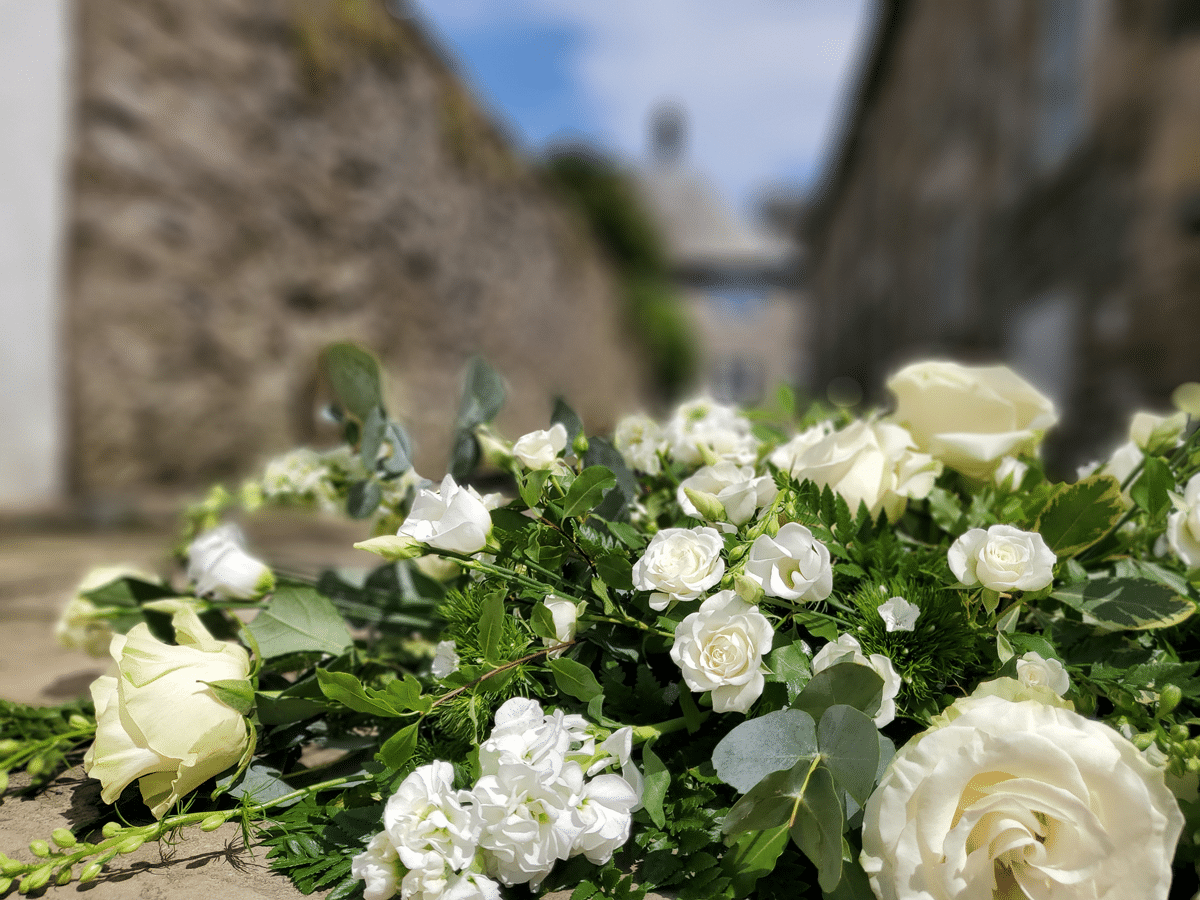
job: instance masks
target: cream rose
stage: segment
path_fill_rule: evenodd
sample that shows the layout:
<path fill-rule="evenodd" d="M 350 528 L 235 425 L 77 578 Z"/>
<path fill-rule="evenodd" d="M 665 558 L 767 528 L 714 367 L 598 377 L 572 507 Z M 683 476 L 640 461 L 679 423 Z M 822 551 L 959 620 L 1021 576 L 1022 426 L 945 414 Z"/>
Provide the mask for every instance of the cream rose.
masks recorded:
<path fill-rule="evenodd" d="M 906 430 L 894 424 L 859 420 L 839 431 L 827 435 L 794 458 L 789 474 L 797 478 L 810 480 L 821 486 L 828 486 L 845 500 L 854 514 L 864 502 L 873 516 L 884 510 L 891 521 L 897 520 L 903 512 L 909 498 L 922 499 L 928 495 L 943 467 L 930 456 L 916 452 L 916 446 Z"/>
<path fill-rule="evenodd" d="M 436 549 L 473 555 L 485 547 L 493 529 L 489 509 L 485 501 L 473 488 L 460 486 L 447 473 L 437 492 L 424 489 L 418 492 L 408 516 L 399 528 L 398 536 Z"/>
<path fill-rule="evenodd" d="M 689 689 L 694 692 L 711 692 L 714 711 L 720 712 L 746 712 L 762 691 L 765 683 L 761 659 L 770 651 L 774 632 L 769 622 L 756 607 L 746 603 L 732 591 L 721 591 L 705 600 L 697 612 L 690 614 L 678 625 L 670 655 L 678 666 Z"/>
<path fill-rule="evenodd" d="M 919 449 L 972 478 L 988 479 L 1005 456 L 1036 453 L 1044 431 L 1058 421 L 1053 403 L 1006 366 L 969 367 L 950 362 L 926 361 L 907 366 L 888 380 L 887 385 L 898 399 L 894 419 L 910 431 Z"/>
<path fill-rule="evenodd" d="M 1058 559 L 1037 532 L 1026 532 L 1009 525 L 997 524 L 986 529 L 971 529 L 958 538 L 951 546 L 948 552 L 949 567 L 961 583 L 969 587 L 979 585 L 997 592 L 1041 590 L 1053 581 L 1053 567 Z"/>
<path fill-rule="evenodd" d="M 745 567 L 745 575 L 761 586 L 768 596 L 803 602 L 824 600 L 832 591 L 833 576 L 830 553 L 823 543 L 814 538 L 810 530 L 799 523 L 785 523 L 774 538 L 764 534 L 755 539 L 750 549 Z"/>
<path fill-rule="evenodd" d="M 1168 517 L 1166 533 L 1168 544 L 1172 552 L 1189 568 L 1200 566 L 1200 474 L 1192 476 L 1185 488 L 1183 496 L 1176 499 L 1176 509 Z"/>
<path fill-rule="evenodd" d="M 1061 697 L 1070 688 L 1070 679 L 1061 662 L 1055 658 L 1046 659 L 1036 652 L 1030 650 L 1016 661 L 1017 680 L 1027 687 L 1047 687 Z"/>
<path fill-rule="evenodd" d="M 550 429 L 535 431 L 524 435 L 515 442 L 512 449 L 512 455 L 530 470 L 542 470 L 555 468 L 559 455 L 566 448 L 567 434 L 565 426 L 557 422 Z"/>
<path fill-rule="evenodd" d="M 694 600 L 717 584 L 724 573 L 725 565 L 721 555 L 724 545 L 720 534 L 710 526 L 693 529 L 671 528 L 661 530 L 652 538 L 643 555 L 633 566 L 632 575 L 635 588 L 653 592 L 649 601 L 652 609 L 664 610 L 671 601 Z"/>
<path fill-rule="evenodd" d="M 1085 900 L 1165 900 L 1170 886 L 1172 857 L 1184 820 L 1160 772 L 1147 762 L 1130 742 L 1109 727 L 1066 709 L 1033 701 L 1014 702 L 993 696 L 965 699 L 951 707 L 948 723 L 935 727 L 901 747 L 865 808 L 861 861 L 879 900 Z"/>
<path fill-rule="evenodd" d="M 86 773 L 102 782 L 102 800 L 112 805 L 129 783 L 138 780 L 143 799 L 155 818 L 161 818 L 175 802 L 210 778 L 236 765 L 250 741 L 245 717 L 218 699 L 207 683 L 249 678 L 250 658 L 242 647 L 213 639 L 193 610 L 178 602 L 158 601 L 157 608 L 171 611 L 178 645 L 166 645 L 154 637 L 144 623 L 134 626 L 127 635 L 114 635 L 109 649 L 116 669 L 91 685 L 97 724 L 95 740 L 83 759 Z"/>
<path fill-rule="evenodd" d="M 194 539 L 188 549 L 188 563 L 187 574 L 198 596 L 210 596 L 227 600 L 253 600 L 271 591 L 275 584 L 273 572 L 265 563 L 246 552 L 244 537 L 236 525 L 226 524 L 203 533 Z"/>
<path fill-rule="evenodd" d="M 756 476 L 752 466 L 740 466 L 726 460 L 699 469 L 691 476 L 683 480 L 677 490 L 677 500 L 684 513 L 698 519 L 708 518 L 695 505 L 688 496 L 685 489 L 714 499 L 724 507 L 726 517 L 732 525 L 739 526 L 753 518 L 758 509 L 772 502 L 778 492 L 772 479 L 768 476 Z"/>

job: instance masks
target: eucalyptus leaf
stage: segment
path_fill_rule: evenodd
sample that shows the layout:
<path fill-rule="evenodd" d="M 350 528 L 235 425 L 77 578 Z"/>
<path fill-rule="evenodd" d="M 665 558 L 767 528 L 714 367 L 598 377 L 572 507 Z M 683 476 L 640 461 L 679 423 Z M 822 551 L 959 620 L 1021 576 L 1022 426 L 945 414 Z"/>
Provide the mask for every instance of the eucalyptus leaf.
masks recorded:
<path fill-rule="evenodd" d="M 464 386 L 456 423 L 457 428 L 461 431 L 471 431 L 477 426 L 491 421 L 500 411 L 506 399 L 506 392 L 502 378 L 486 361 L 479 357 L 473 357 L 468 361 L 464 374 Z"/>
<path fill-rule="evenodd" d="M 382 461 L 382 466 L 389 473 L 393 475 L 400 475 L 412 469 L 412 445 L 407 433 L 400 425 L 394 422 L 388 422 L 385 429 L 384 437 L 388 444 L 391 452 Z"/>
<path fill-rule="evenodd" d="M 1154 581 L 1110 578 L 1098 578 L 1081 583 L 1068 585 L 1053 592 L 1051 596 L 1090 617 L 1099 627 L 1111 630 L 1142 630 L 1164 628 L 1180 623 L 1192 615 L 1195 610 L 1195 602 L 1178 594 L 1168 586 Z"/>
<path fill-rule="evenodd" d="M 842 849 L 843 813 L 830 771 L 823 766 L 818 766 L 811 774 L 796 810 L 790 832 L 793 841 L 818 869 L 818 883 L 824 892 L 834 891 L 842 877 Z"/>
<path fill-rule="evenodd" d="M 247 627 L 253 635 L 264 658 L 271 658 L 293 653 L 317 652 L 338 656 L 353 643 L 344 621 L 329 600 L 310 587 L 298 585 L 283 585 L 277 588 L 269 603 Z"/>
<path fill-rule="evenodd" d="M 817 752 L 817 725 L 808 713 L 793 709 L 773 712 L 744 722 L 735 727 L 718 743 L 713 752 L 713 764 L 720 779 L 745 794 L 770 773 L 790 769 L 802 758 L 810 757 Z"/>
<path fill-rule="evenodd" d="M 568 405 L 562 397 L 556 397 L 551 418 L 551 424 L 562 424 L 567 431 L 567 445 L 570 446 L 583 429 L 582 421 L 575 411 Z"/>
<path fill-rule="evenodd" d="M 817 727 L 817 744 L 824 762 L 840 787 L 847 791 L 860 805 L 865 804 L 874 787 L 879 760 L 879 744 L 876 736 L 878 732 L 872 720 L 859 710 L 849 706 L 839 704 L 831 707 L 824 713 Z"/>
<path fill-rule="evenodd" d="M 803 758 L 788 770 L 772 772 L 756 784 L 737 801 L 726 816 L 722 825 L 722 832 L 728 835 L 751 831 L 761 831 L 773 829 L 782 825 L 790 827 L 798 802 L 802 799 L 815 764 L 815 758 Z"/>
<path fill-rule="evenodd" d="M 383 406 L 381 379 L 379 363 L 373 355 L 359 346 L 349 343 L 338 343 L 329 346 L 321 353 L 320 362 L 341 407 L 359 422 L 365 422 L 373 410 Z"/>
<path fill-rule="evenodd" d="M 722 867 L 726 874 L 733 879 L 733 885 L 736 896 L 743 897 L 750 895 L 759 879 L 771 873 L 789 840 L 788 828 L 786 824 L 763 831 L 741 833 L 722 857 Z"/>
<path fill-rule="evenodd" d="M 386 420 L 381 407 L 377 406 L 372 408 L 363 422 L 360 439 L 359 451 L 361 460 L 368 470 L 373 470 L 385 435 Z"/>
<path fill-rule="evenodd" d="M 1078 554 L 1107 535 L 1124 514 L 1119 481 L 1108 475 L 1095 475 L 1072 484 L 1061 485 L 1046 504 L 1033 527 L 1057 556 L 1060 561 Z"/>
<path fill-rule="evenodd" d="M 276 800 L 294 792 L 295 788 L 283 780 L 280 770 L 261 763 L 252 763 L 234 782 L 231 776 L 217 780 L 216 787 L 235 799 L 245 798 L 253 804 L 262 804 Z M 293 800 L 278 804 L 275 808 L 285 808 L 302 799 L 298 797 Z"/>
<path fill-rule="evenodd" d="M 382 491 L 379 484 L 373 479 L 369 478 L 355 482 L 351 485 L 347 493 L 346 510 L 351 517 L 358 519 L 368 518 L 376 512 L 382 499 Z"/>
<path fill-rule="evenodd" d="M 791 706 L 796 709 L 807 711 L 817 722 L 830 707 L 841 704 L 848 705 L 872 717 L 878 713 L 882 700 L 884 681 L 872 667 L 849 661 L 844 661 L 825 669 L 813 676 Z"/>

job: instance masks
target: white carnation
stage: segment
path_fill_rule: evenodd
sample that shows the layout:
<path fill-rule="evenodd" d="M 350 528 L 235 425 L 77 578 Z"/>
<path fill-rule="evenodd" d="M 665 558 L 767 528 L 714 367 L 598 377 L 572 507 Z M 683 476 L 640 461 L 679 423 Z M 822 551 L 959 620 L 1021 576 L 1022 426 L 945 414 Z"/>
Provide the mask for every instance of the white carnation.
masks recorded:
<path fill-rule="evenodd" d="M 366 850 L 354 857 L 351 863 L 351 872 L 352 876 L 365 882 L 363 893 L 365 900 L 387 900 L 395 894 L 400 876 L 398 855 L 387 834 L 381 831 L 371 839 Z"/>
<path fill-rule="evenodd" d="M 436 761 L 417 769 L 407 777 L 386 804 L 383 818 L 385 831 L 395 847 L 404 866 L 410 869 L 435 869 L 444 864 L 455 870 L 463 868 L 474 858 L 480 825 L 468 804 L 471 798 L 469 792 L 453 790 L 454 769 L 448 762 Z"/>

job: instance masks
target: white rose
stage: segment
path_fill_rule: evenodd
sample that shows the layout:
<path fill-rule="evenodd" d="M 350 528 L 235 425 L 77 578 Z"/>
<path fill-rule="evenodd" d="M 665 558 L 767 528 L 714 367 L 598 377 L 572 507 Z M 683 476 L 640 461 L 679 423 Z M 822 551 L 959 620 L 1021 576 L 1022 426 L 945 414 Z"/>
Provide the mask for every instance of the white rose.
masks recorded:
<path fill-rule="evenodd" d="M 1109 727 L 1062 708 L 1031 701 L 1012 702 L 995 696 L 969 700 L 963 713 L 902 746 L 865 807 L 861 861 L 879 900 L 956 900 L 1009 897 L 1040 900 L 1165 900 L 1170 886 L 1172 857 L 1184 821 L 1176 802 L 1164 784 L 1162 773 L 1145 761 L 1131 743 Z"/>
<path fill-rule="evenodd" d="M 872 654 L 868 657 L 862 653 L 861 646 L 855 638 L 847 633 L 839 636 L 838 640 L 827 644 L 813 657 L 812 666 L 814 675 L 830 667 L 843 663 L 852 663 L 866 666 L 874 670 L 883 681 L 883 685 L 880 708 L 873 719 L 876 728 L 882 728 L 894 721 L 896 710 L 895 700 L 902 684 L 902 679 L 889 658 L 881 654 Z"/>
<path fill-rule="evenodd" d="M 452 640 L 443 640 L 436 645 L 433 659 L 431 665 L 431 674 L 438 679 L 443 679 L 458 670 L 460 663 L 460 659 L 456 651 L 456 642 Z"/>
<path fill-rule="evenodd" d="M 1029 468 L 1027 464 L 1012 456 L 1005 456 L 1000 461 L 993 475 L 994 484 L 1009 490 L 1015 490 L 1019 488 Z"/>
<path fill-rule="evenodd" d="M 753 463 L 757 455 L 758 442 L 751 433 L 751 423 L 734 408 L 717 403 L 709 398 L 699 398 L 679 406 L 663 430 L 670 458 L 688 465 L 698 465 L 706 461 L 726 459 L 743 466 Z"/>
<path fill-rule="evenodd" d="M 543 644 L 547 646 L 570 642 L 575 639 L 578 629 L 578 619 L 583 603 L 577 603 L 549 594 L 542 603 L 550 612 L 554 626 L 555 638 L 543 637 Z M 549 656 L 561 656 L 564 650 L 553 651 Z"/>
<path fill-rule="evenodd" d="M 775 449 L 767 458 L 770 463 L 783 472 L 792 472 L 805 452 L 832 433 L 834 429 L 831 422 L 822 422 L 796 435 L 788 441 Z"/>
<path fill-rule="evenodd" d="M 677 491 L 677 500 L 684 513 L 698 519 L 706 518 L 687 495 L 685 488 L 712 498 L 723 505 L 728 521 L 737 527 L 752 519 L 758 509 L 772 502 L 778 492 L 773 480 L 768 476 L 756 476 L 752 466 L 741 466 L 729 461 L 723 461 L 709 466 L 704 466 L 682 481 Z"/>
<path fill-rule="evenodd" d="M 1184 411 L 1165 416 L 1142 411 L 1137 413 L 1132 417 L 1129 429 L 1130 441 L 1143 451 L 1153 454 L 1163 453 L 1176 447 L 1182 438 L 1187 425 L 1188 415 Z"/>
<path fill-rule="evenodd" d="M 472 555 L 485 547 L 492 531 L 490 512 L 482 497 L 473 488 L 459 486 L 448 473 L 444 478 L 437 493 L 426 488 L 419 491 L 407 518 L 399 528 L 398 535 L 427 545 L 435 549 Z"/>
<path fill-rule="evenodd" d="M 1061 662 L 1055 658 L 1047 659 L 1033 651 L 1029 651 L 1017 660 L 1016 665 L 1017 680 L 1027 687 L 1044 686 L 1061 696 L 1066 693 L 1070 685 L 1070 679 Z"/>
<path fill-rule="evenodd" d="M 960 536 L 951 546 L 948 552 L 949 567 L 961 583 L 967 586 L 981 585 L 985 588 L 1000 592 L 1041 590 L 1053 581 L 1053 567 L 1058 560 L 1038 533 L 1022 531 L 1010 525 L 997 524 L 986 529 L 972 529 Z"/>
<path fill-rule="evenodd" d="M 94 568 L 87 573 L 75 589 L 75 594 L 65 605 L 55 626 L 55 636 L 60 645 L 70 649 L 82 650 L 93 657 L 102 658 L 108 655 L 108 648 L 114 633 L 109 617 L 131 611 L 112 607 L 101 608 L 83 595 L 116 580 L 128 577 L 151 583 L 159 583 L 159 578 L 127 564 Z"/>
<path fill-rule="evenodd" d="M 710 526 L 693 529 L 671 528 L 661 530 L 652 538 L 643 555 L 632 568 L 633 585 L 639 590 L 654 592 L 650 599 L 651 609 L 664 610 L 670 601 L 694 600 L 719 582 L 724 573 L 725 565 L 721 555 L 724 545 L 720 534 Z"/>
<path fill-rule="evenodd" d="M 873 517 L 883 509 L 892 522 L 903 514 L 908 498 L 921 499 L 928 495 L 941 471 L 941 465 L 928 455 L 916 452 L 916 446 L 906 430 L 890 423 L 858 421 L 837 432 L 833 432 L 811 446 L 795 460 L 789 472 L 796 478 L 810 480 L 821 486 L 828 486 L 845 500 L 852 513 L 856 513 L 861 503 L 865 503 Z"/>
<path fill-rule="evenodd" d="M 1166 535 L 1168 544 L 1172 552 L 1189 568 L 1200 566 L 1200 474 L 1192 476 L 1185 488 L 1183 497 L 1176 500 L 1176 509 L 1168 517 Z"/>
<path fill-rule="evenodd" d="M 782 526 L 774 538 L 764 534 L 755 539 L 750 549 L 745 567 L 745 574 L 761 586 L 768 596 L 795 601 L 817 601 L 826 599 L 832 591 L 833 576 L 830 554 L 824 544 L 814 538 L 810 530 L 799 523 L 791 522 Z"/>
<path fill-rule="evenodd" d="M 236 764 L 250 741 L 245 717 L 218 699 L 205 682 L 248 679 L 250 669 L 249 655 L 242 647 L 214 639 L 191 608 L 177 602 L 159 602 L 156 608 L 172 612 L 177 645 L 166 645 L 153 636 L 144 622 L 133 627 L 127 635 L 114 635 L 109 649 L 116 668 L 90 685 L 97 721 L 95 740 L 84 757 L 84 771 L 101 782 L 103 801 L 112 805 L 131 782 L 138 779 L 143 799 L 155 818 L 161 818 L 178 799 Z"/>
<path fill-rule="evenodd" d="M 365 882 L 363 893 L 365 900 L 387 900 L 395 894 L 400 876 L 398 868 L 399 859 L 396 850 L 385 832 L 380 832 L 371 839 L 366 850 L 354 857 L 351 864 L 351 872 L 352 876 Z"/>
<path fill-rule="evenodd" d="M 897 397 L 896 421 L 908 428 L 920 449 L 947 465 L 971 477 L 981 479 L 989 478 L 1003 457 L 1037 452 L 1044 430 L 1058 422 L 1054 404 L 1006 366 L 969 367 L 950 362 L 928 361 L 910 365 L 888 379 L 887 386 Z"/>
<path fill-rule="evenodd" d="M 653 476 L 661 473 L 661 463 L 660 454 L 666 451 L 667 447 L 661 427 L 655 421 L 644 415 L 627 416 L 619 421 L 615 430 L 613 441 L 615 449 L 620 453 L 629 467 Z"/>
<path fill-rule="evenodd" d="M 535 431 L 524 435 L 515 442 L 512 449 L 513 456 L 527 468 L 533 470 L 554 469 L 560 453 L 565 449 L 567 441 L 567 432 L 563 423 L 556 423 L 548 430 Z"/>
<path fill-rule="evenodd" d="M 457 791 L 453 788 L 454 770 L 450 762 L 436 761 L 417 769 L 407 776 L 386 804 L 383 817 L 384 829 L 398 853 L 401 863 L 409 869 L 438 868 L 444 863 L 456 870 L 462 869 L 474 858 L 480 825 L 468 804 L 472 798 L 469 791 Z"/>
<path fill-rule="evenodd" d="M 920 608 L 915 604 L 909 602 L 904 598 L 896 596 L 889 599 L 877 607 L 877 612 L 883 620 L 887 632 L 903 631 L 910 632 L 915 630 L 916 622 L 920 614 Z"/>
<path fill-rule="evenodd" d="M 274 575 L 266 564 L 246 552 L 244 538 L 240 530 L 234 524 L 226 524 L 198 535 L 189 546 L 187 576 L 193 582 L 197 596 L 210 596 L 227 600 L 254 600 L 274 589 Z"/>
<path fill-rule="evenodd" d="M 694 692 L 711 692 L 714 711 L 720 712 L 746 712 L 762 692 L 765 682 L 762 670 L 762 659 L 771 649 L 774 629 L 756 607 L 746 603 L 732 591 L 721 591 L 705 600 L 697 611 L 686 617 L 677 627 L 670 655 L 681 671 L 688 688 Z"/>

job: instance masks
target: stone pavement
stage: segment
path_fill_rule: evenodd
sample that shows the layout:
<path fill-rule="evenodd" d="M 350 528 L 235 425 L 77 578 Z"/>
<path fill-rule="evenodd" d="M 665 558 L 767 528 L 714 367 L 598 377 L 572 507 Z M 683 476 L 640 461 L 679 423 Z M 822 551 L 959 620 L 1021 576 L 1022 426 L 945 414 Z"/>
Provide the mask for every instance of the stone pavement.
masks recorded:
<path fill-rule="evenodd" d="M 73 530 L 19 522 L 0 522 L 0 698 L 40 705 L 57 705 L 85 692 L 93 679 L 106 670 L 106 662 L 57 645 L 52 631 L 60 609 L 84 574 L 93 566 L 128 563 L 183 581 L 168 553 L 177 536 L 172 522 L 165 519 L 161 526 L 109 531 Z M 209 834 L 189 828 L 173 846 L 147 845 L 110 863 L 100 877 L 90 884 L 48 888 L 40 895 L 54 900 L 211 900 L 228 897 L 249 900 L 298 900 L 303 896 L 286 877 L 272 873 L 262 851 L 245 847 L 239 827 L 231 822 Z M 372 565 L 374 558 L 352 548 L 352 543 L 367 536 L 365 524 L 301 514 L 256 515 L 245 524 L 251 548 L 280 568 L 310 574 L 332 565 Z M 0 801 L 0 851 L 15 858 L 32 859 L 27 846 L 32 839 L 47 839 L 54 829 L 90 820 L 99 801 L 99 787 L 76 766 L 35 799 L 7 797 Z M 544 900 L 568 900 L 570 892 L 551 894 Z M 21 775 L 13 774 L 13 787 L 19 787 Z"/>

